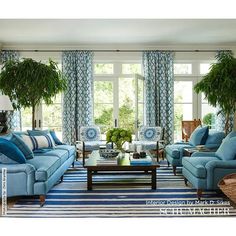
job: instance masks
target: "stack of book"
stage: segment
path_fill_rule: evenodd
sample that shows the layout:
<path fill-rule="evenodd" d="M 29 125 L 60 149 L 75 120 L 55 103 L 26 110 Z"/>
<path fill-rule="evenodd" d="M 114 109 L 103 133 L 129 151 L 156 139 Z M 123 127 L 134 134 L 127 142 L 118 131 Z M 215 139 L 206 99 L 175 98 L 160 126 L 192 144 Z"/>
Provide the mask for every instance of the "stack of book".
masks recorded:
<path fill-rule="evenodd" d="M 146 156 L 145 158 L 134 159 L 133 157 L 130 157 L 130 165 L 137 165 L 135 166 L 139 165 L 141 166 L 142 165 L 151 165 L 152 163 L 152 158 L 150 156 Z"/>
<path fill-rule="evenodd" d="M 117 158 L 99 158 L 97 161 L 97 165 L 110 165 L 108 166 L 113 165 L 117 165 Z"/>

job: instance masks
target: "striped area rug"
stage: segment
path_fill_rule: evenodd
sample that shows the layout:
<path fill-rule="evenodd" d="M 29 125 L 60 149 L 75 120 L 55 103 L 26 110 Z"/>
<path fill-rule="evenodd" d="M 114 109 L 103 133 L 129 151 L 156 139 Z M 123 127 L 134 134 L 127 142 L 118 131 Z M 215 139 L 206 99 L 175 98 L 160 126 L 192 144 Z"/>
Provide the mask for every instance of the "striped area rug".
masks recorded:
<path fill-rule="evenodd" d="M 183 177 L 179 168 L 175 177 L 173 174 L 171 168 L 167 166 L 166 162 L 162 161 L 161 167 L 157 169 L 157 190 L 151 190 L 149 186 L 141 187 L 129 186 L 121 185 L 127 182 L 143 182 L 150 181 L 149 177 L 142 175 L 136 176 L 132 174 L 124 173 L 117 175 L 96 175 L 93 182 L 119 183 L 119 186 L 114 185 L 94 187 L 93 191 L 87 191 L 86 178 L 86 170 L 81 166 L 80 162 L 77 162 L 75 168 L 68 169 L 64 176 L 64 181 L 54 186 L 47 196 L 45 205 L 40 207 L 38 198 L 24 198 L 20 200 L 6 212 L 8 217 L 97 217 L 154 217 L 198 217 L 207 216 L 214 217 L 218 216 L 223 217 L 236 216 L 236 211 L 222 195 L 212 191 L 208 191 L 204 192 L 201 201 L 198 201 L 196 197 L 196 190 L 184 185 Z"/>

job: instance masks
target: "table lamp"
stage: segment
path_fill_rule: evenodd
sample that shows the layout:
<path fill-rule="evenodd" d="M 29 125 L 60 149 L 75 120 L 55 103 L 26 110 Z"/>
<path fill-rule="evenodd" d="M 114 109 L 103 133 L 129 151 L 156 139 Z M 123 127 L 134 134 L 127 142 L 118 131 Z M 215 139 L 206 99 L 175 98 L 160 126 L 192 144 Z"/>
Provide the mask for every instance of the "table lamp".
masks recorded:
<path fill-rule="evenodd" d="M 6 112 L 9 111 L 13 111 L 13 108 L 10 100 L 8 96 L 2 95 L 0 95 L 0 133 L 4 133 L 7 132 L 8 128 L 7 123 L 6 125 L 7 119 Z"/>

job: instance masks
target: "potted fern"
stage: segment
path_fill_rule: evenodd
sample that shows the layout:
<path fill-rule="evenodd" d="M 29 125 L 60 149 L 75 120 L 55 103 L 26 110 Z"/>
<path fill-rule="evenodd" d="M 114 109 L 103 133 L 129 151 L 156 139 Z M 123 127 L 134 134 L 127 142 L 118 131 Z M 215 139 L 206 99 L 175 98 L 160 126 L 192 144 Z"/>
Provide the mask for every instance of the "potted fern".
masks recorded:
<path fill-rule="evenodd" d="M 53 103 L 52 98 L 56 96 L 60 92 L 64 91 L 66 88 L 66 81 L 58 67 L 56 63 L 50 59 L 48 64 L 41 63 L 29 58 L 18 61 L 7 61 L 4 65 L 0 74 L 0 89 L 4 95 L 8 95 L 12 103 L 14 109 L 18 109 L 32 107 L 32 129 L 36 128 L 35 127 L 35 110 L 37 105 L 39 105 L 42 100 L 48 105 Z"/>
<path fill-rule="evenodd" d="M 226 117 L 226 120 L 224 129 L 226 134 L 229 132 L 229 123 L 230 115 L 236 111 L 236 58 L 234 58 L 231 51 L 226 51 L 220 53 L 216 56 L 217 62 L 212 65 L 209 73 L 205 75 L 201 81 L 195 85 L 194 90 L 198 93 L 203 92 L 210 105 L 215 106 L 213 107 L 219 106 L 221 110 L 219 113 L 223 113 Z"/>

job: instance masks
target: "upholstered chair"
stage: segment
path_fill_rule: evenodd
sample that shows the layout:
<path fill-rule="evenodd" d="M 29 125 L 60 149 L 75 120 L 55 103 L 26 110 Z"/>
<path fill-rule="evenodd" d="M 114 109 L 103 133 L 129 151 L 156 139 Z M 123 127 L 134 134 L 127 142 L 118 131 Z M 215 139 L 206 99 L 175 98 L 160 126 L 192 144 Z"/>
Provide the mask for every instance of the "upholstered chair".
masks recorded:
<path fill-rule="evenodd" d="M 160 127 L 142 126 L 139 131 L 138 138 L 138 140 L 132 142 L 133 149 L 136 150 L 150 151 L 150 152 L 155 154 L 158 162 L 159 160 L 159 156 L 164 154 L 163 153 L 164 144 L 163 135 L 164 131 L 163 128 Z"/>
<path fill-rule="evenodd" d="M 199 152 L 193 153 L 191 157 L 183 157 L 182 163 L 183 165 L 182 172 L 185 179 L 186 186 L 189 181 L 193 188 L 197 189 L 197 196 L 200 200 L 201 195 L 204 190 L 214 190 L 218 189 L 218 184 L 221 179 L 225 176 L 229 174 L 236 173 L 236 133 L 235 131 L 228 134 L 219 147 L 216 152 Z"/>
<path fill-rule="evenodd" d="M 94 125 L 90 125 L 92 126 L 84 126 L 80 127 L 79 134 L 79 142 L 78 140 L 76 145 L 80 156 L 81 153 L 83 160 L 83 166 L 85 163 L 85 159 L 88 154 L 95 150 L 99 150 L 100 147 L 106 147 L 106 142 L 105 140 L 101 140 L 101 132 L 99 127 Z"/>
<path fill-rule="evenodd" d="M 190 142 L 177 142 L 173 144 L 165 146 L 165 153 L 168 164 L 172 165 L 174 175 L 176 175 L 176 168 L 182 166 L 182 159 L 184 155 L 184 149 L 189 148 L 187 149 L 195 148 L 199 145 L 204 145 L 205 148 L 214 151 L 220 146 L 222 141 L 225 136 L 224 132 L 217 131 L 215 130 L 211 130 L 206 126 L 198 126 L 191 135 L 189 141 Z"/>

